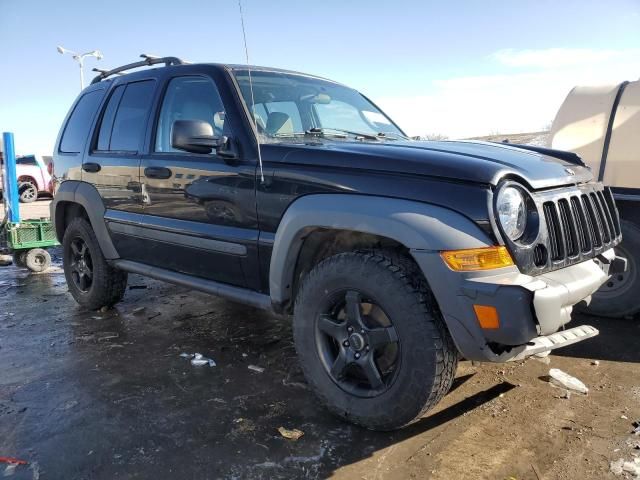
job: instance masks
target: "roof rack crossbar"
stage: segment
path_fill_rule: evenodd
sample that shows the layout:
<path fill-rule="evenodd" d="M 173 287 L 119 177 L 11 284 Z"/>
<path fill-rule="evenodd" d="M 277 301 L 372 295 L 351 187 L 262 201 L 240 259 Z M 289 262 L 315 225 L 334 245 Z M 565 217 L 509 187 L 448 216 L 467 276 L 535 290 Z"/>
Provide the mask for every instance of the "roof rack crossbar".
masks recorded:
<path fill-rule="evenodd" d="M 187 63 L 179 58 L 170 56 L 166 57 L 155 57 L 150 55 L 142 54 L 141 56 L 144 60 L 125 65 L 109 70 L 95 70 L 101 73 L 92 80 L 91 84 L 97 83 L 105 79 L 110 76 L 132 69 L 145 66 L 150 66 L 158 64 L 164 64 L 165 66 L 180 65 Z"/>
<path fill-rule="evenodd" d="M 93 70 L 91 71 L 103 74 L 108 74 L 109 71 L 105 69 L 102 69 L 95 67 L 91 69 Z M 120 72 L 115 73 L 115 75 L 119 75 L 120 76 L 125 74 L 121 72 Z"/>

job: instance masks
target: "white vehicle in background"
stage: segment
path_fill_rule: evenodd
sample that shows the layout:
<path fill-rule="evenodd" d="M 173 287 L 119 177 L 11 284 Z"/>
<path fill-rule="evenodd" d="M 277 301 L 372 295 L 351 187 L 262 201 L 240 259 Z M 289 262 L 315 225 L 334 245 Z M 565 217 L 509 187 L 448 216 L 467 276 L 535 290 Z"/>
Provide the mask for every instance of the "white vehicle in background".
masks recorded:
<path fill-rule="evenodd" d="M 49 162 L 46 162 L 44 157 L 37 155 L 24 155 L 16 158 L 16 170 L 18 181 L 19 202 L 24 203 L 30 203 L 38 199 L 39 194 L 52 194 L 52 170 L 51 157 L 48 158 Z M 0 169 L 0 192 L 2 184 L 2 174 Z M 0 154 L 0 161 L 3 159 Z"/>
<path fill-rule="evenodd" d="M 587 310 L 595 314 L 614 317 L 631 317 L 640 311 L 640 80 L 605 86 L 577 86 L 571 90 L 559 110 L 552 125 L 549 143 L 550 148 L 571 151 L 579 155 L 592 170 L 595 178 L 612 189 L 622 221 L 622 243 L 616 247 L 616 254 L 627 259 L 627 271 L 613 275 L 594 296 Z"/>

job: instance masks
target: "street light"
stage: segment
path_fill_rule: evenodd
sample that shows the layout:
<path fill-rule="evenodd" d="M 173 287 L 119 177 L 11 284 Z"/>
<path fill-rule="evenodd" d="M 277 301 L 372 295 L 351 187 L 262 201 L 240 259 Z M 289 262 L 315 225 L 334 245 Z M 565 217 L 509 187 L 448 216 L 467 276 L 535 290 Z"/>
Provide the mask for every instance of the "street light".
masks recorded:
<path fill-rule="evenodd" d="M 75 52 L 67 49 L 61 46 L 57 46 L 57 50 L 59 53 L 64 55 L 66 53 L 70 54 L 74 60 L 78 62 L 80 70 L 80 78 L 81 90 L 84 89 L 83 63 L 85 57 L 91 56 L 97 58 L 95 59 L 100 60 L 103 58 L 103 54 L 99 50 L 95 50 L 81 54 Z"/>

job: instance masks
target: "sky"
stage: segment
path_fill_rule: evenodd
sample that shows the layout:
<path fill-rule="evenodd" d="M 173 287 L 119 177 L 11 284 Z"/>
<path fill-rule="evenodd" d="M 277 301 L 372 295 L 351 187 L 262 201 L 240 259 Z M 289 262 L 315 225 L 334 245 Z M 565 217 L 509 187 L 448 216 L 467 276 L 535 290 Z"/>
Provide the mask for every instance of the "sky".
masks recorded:
<path fill-rule="evenodd" d="M 251 63 L 296 70 L 331 78 L 358 89 L 374 101 L 410 135 L 444 135 L 450 138 L 537 131 L 549 126 L 565 96 L 574 85 L 612 83 L 640 78 L 640 0 L 565 0 L 561 2 L 548 0 L 453 0 L 445 1 L 417 0 L 324 0 L 320 2 L 280 0 L 242 0 Z M 135 61 L 140 53 L 177 56 L 193 62 L 245 63 L 245 55 L 237 0 L 111 0 L 105 3 L 74 0 L 0 0 L 0 45 L 2 52 L 0 71 L 0 131 L 15 132 L 17 153 L 51 154 L 60 125 L 79 90 L 79 68 L 69 55 L 59 55 L 56 45 L 80 52 L 102 50 L 103 60 L 86 59 L 85 78 L 91 80 L 93 67 L 110 68 Z"/>

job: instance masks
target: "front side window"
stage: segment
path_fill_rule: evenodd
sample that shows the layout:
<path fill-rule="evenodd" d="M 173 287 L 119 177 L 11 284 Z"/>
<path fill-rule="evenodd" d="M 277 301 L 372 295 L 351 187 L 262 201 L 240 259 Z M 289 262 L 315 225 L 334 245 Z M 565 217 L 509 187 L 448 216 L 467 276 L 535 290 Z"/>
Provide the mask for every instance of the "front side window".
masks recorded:
<path fill-rule="evenodd" d="M 258 131 L 262 138 L 270 142 L 286 141 L 292 138 L 320 133 L 325 137 L 346 138 L 355 138 L 374 140 L 388 140 L 407 139 L 386 115 L 357 91 L 339 84 L 329 81 L 294 73 L 259 70 L 251 70 L 251 83 L 249 79 L 249 72 L 245 69 L 235 69 L 233 73 L 239 86 L 244 101 L 255 120 Z M 254 88 L 252 95 L 250 85 Z"/>
<path fill-rule="evenodd" d="M 228 133 L 225 126 L 225 110 L 217 88 L 210 79 L 197 76 L 174 77 L 169 83 L 161 107 L 155 141 L 155 152 L 167 152 L 184 153 L 184 150 L 174 149 L 171 145 L 171 133 L 173 124 L 177 120 L 197 120 L 209 123 L 213 129 L 214 136 L 221 136 Z"/>

